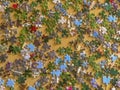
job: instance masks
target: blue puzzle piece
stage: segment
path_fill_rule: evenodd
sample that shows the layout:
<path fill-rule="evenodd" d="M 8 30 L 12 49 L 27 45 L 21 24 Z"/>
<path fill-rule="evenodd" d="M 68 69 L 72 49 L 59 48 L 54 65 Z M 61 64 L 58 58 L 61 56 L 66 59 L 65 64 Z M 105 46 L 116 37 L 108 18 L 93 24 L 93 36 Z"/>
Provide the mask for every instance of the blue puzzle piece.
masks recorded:
<path fill-rule="evenodd" d="M 6 86 L 10 87 L 14 87 L 15 82 L 13 81 L 15 80 L 9 79 L 8 80 L 6 84 Z"/>
<path fill-rule="evenodd" d="M 0 86 L 4 84 L 4 80 L 0 78 Z"/>
<path fill-rule="evenodd" d="M 40 87 L 41 86 L 41 82 L 40 81 L 36 81 L 35 83 L 35 87 Z"/>
<path fill-rule="evenodd" d="M 54 69 L 51 73 L 53 77 L 54 76 L 55 76 L 56 73 Z"/>
<path fill-rule="evenodd" d="M 93 32 L 93 37 L 97 38 L 99 35 L 100 34 L 96 31 Z"/>
<path fill-rule="evenodd" d="M 110 76 L 106 77 L 107 76 L 103 76 L 103 83 L 107 85 L 109 84 L 111 80 Z"/>
<path fill-rule="evenodd" d="M 54 76 L 55 76 L 59 77 L 60 76 L 62 72 L 59 70 L 54 70 L 50 73 Z"/>
<path fill-rule="evenodd" d="M 75 19 L 74 24 L 78 27 L 82 24 L 82 20 Z"/>
<path fill-rule="evenodd" d="M 70 55 L 67 54 L 65 57 L 65 62 L 70 62 L 72 60 L 70 56 Z"/>
<path fill-rule="evenodd" d="M 111 22 L 116 22 L 117 20 L 118 19 L 114 16 L 110 15 L 108 17 L 108 21 Z"/>
<path fill-rule="evenodd" d="M 40 61 L 36 63 L 38 64 L 37 67 L 39 69 L 43 68 L 43 63 Z"/>
<path fill-rule="evenodd" d="M 30 51 L 34 51 L 35 47 L 33 44 L 29 44 L 28 47 L 30 50 Z"/>
<path fill-rule="evenodd" d="M 56 58 L 55 63 L 57 65 L 60 63 L 61 59 L 60 58 Z"/>
<path fill-rule="evenodd" d="M 87 67 L 88 66 L 88 62 L 86 61 L 85 60 L 82 64 L 83 67 Z"/>
<path fill-rule="evenodd" d="M 60 76 L 62 72 L 60 70 L 56 70 L 55 73 L 55 74 L 58 78 Z"/>
<path fill-rule="evenodd" d="M 28 90 L 36 90 L 36 88 L 31 86 L 30 86 L 29 85 Z"/>
<path fill-rule="evenodd" d="M 66 71 L 67 66 L 64 62 L 64 64 L 60 65 L 60 69 L 61 71 L 65 70 Z"/>
<path fill-rule="evenodd" d="M 87 0 L 83 0 L 84 4 L 89 6 L 90 5 L 90 1 L 88 2 Z"/>
<path fill-rule="evenodd" d="M 117 60 L 119 58 L 115 55 L 111 55 L 110 58 L 111 56 L 112 62 L 113 62 Z"/>

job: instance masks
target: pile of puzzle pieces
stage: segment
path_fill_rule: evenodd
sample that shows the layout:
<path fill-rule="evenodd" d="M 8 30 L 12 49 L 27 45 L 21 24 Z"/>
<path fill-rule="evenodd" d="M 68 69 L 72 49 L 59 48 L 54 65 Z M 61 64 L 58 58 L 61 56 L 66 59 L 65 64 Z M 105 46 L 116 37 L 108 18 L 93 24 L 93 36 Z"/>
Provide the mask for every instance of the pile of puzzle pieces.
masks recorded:
<path fill-rule="evenodd" d="M 119 90 L 120 88 L 120 5 L 120 0 L 0 0 L 0 54 L 0 90 Z"/>

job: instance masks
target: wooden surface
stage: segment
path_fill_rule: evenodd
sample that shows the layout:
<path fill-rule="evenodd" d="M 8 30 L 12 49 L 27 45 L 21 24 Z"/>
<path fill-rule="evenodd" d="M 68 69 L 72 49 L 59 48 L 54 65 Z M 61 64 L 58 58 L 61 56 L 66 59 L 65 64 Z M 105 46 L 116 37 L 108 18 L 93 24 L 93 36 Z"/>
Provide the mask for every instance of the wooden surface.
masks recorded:
<path fill-rule="evenodd" d="M 59 47 L 67 47 L 69 42 L 70 41 L 75 39 L 76 37 L 75 36 L 71 37 L 73 36 L 66 38 L 62 38 L 62 40 L 60 41 L 62 41 L 60 45 L 56 45 L 53 40 L 50 40 L 49 43 L 51 45 L 51 49 L 57 50 Z M 20 58 L 21 58 L 20 54 L 18 54 L 16 55 L 11 53 L 11 55 L 10 53 L 7 61 L 12 62 L 14 62 L 15 59 Z M 26 83 L 29 85 L 27 86 L 32 85 L 35 83 L 35 82 L 39 77 L 37 78 L 27 78 Z M 93 14 L 98 15 L 98 13 L 102 10 L 98 9 L 94 9 L 96 10 L 91 10 L 91 13 L 95 13 Z M 69 8 L 68 13 L 74 15 L 75 13 L 73 9 L 71 8 Z M 94 38 L 91 38 L 87 35 L 85 35 L 85 40 L 91 40 Z M 52 9 L 54 5 L 54 4 L 49 2 L 49 8 Z M 45 33 L 45 28 L 47 27 L 43 26 L 40 30 L 44 33 Z M 15 90 L 20 90 L 18 87 L 17 82 L 15 85 Z M 106 90 L 110 90 L 111 85 L 108 85 L 106 89 Z M 99 62 L 105 58 L 103 57 L 98 60 L 96 61 Z M 102 83 L 100 78 L 99 80 L 98 78 L 97 82 L 99 82 L 99 84 Z M 89 53 L 87 48 L 85 48 L 85 49 L 88 55 L 89 54 L 91 53 Z M 93 70 L 90 68 L 89 67 L 88 72 L 91 72 Z M 1 66 L 3 66 L 7 63 L 3 63 L 1 64 L 0 65 Z M 8 77 L 10 78 L 10 77 L 14 79 L 15 78 L 17 77 L 12 76 Z M 17 28 L 18 32 L 22 29 L 21 28 Z M 80 88 L 82 87 L 79 85 L 75 85 Z M 15 18 L 12 18 L 13 17 L 11 13 L 11 17 L 13 20 Z M 102 2 L 100 3 L 104 2 L 104 0 L 99 0 Z M 78 44 L 82 47 L 83 47 L 82 44 Z M 0 13 L 0 17 L 2 14 L 3 13 Z M 7 80 L 7 78 L 3 78 L 6 80 Z M 2 22 L 2 18 L 0 21 L 1 22 Z M 39 8 L 41 7 L 36 7 Z M 119 49 L 120 51 L 120 46 Z M 5 90 L 7 90 L 6 88 Z M 19 36 L 19 33 L 18 34 Z"/>

